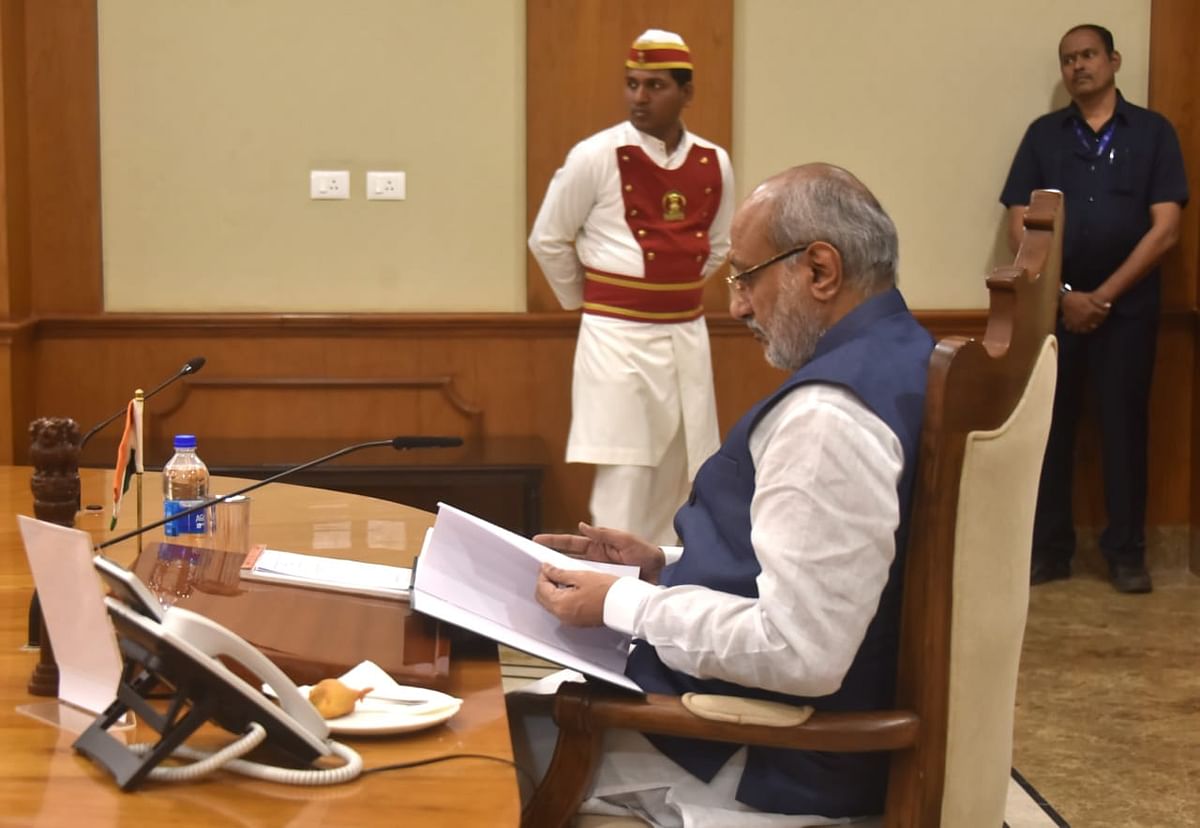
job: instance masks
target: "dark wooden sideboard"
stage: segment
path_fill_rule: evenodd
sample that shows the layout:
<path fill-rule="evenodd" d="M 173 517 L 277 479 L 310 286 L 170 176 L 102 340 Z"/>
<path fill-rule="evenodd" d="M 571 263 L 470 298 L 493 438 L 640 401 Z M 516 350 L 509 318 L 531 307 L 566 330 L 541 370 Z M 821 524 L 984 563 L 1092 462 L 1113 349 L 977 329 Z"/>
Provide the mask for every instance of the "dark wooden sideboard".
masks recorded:
<path fill-rule="evenodd" d="M 387 447 L 366 449 L 288 476 L 285 482 L 375 497 L 433 512 L 441 500 L 527 537 L 542 529 L 542 485 L 547 450 L 541 439 L 534 437 L 467 438 L 460 448 L 396 450 Z M 323 439 L 208 439 L 199 434 L 197 452 L 213 475 L 261 479 L 335 451 L 354 442 Z M 81 457 L 81 467 L 113 468 L 117 445 L 111 438 L 89 442 Z M 159 471 L 174 451 L 169 445 L 146 445 L 146 469 Z"/>

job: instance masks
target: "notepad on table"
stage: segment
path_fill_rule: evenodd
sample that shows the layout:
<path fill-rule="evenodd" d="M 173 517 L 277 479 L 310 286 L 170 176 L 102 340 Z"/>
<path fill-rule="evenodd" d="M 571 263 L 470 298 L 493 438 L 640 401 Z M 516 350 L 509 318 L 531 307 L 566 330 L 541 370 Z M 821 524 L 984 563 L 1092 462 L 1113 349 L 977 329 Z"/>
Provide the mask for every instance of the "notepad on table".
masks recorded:
<path fill-rule="evenodd" d="M 259 547 L 248 555 L 241 569 L 241 578 L 295 586 L 323 589 L 407 600 L 411 578 L 411 568 L 297 553 Z"/>

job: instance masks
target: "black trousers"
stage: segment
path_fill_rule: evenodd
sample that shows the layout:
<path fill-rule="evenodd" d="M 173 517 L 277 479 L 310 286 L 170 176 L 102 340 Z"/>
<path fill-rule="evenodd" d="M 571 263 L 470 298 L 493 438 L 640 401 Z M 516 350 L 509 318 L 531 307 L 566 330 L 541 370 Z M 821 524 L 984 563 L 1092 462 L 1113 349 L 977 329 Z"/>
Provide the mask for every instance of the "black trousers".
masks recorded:
<path fill-rule="evenodd" d="M 1069 562 L 1076 544 L 1072 510 L 1072 492 L 1077 426 L 1085 401 L 1093 402 L 1098 416 L 1107 524 L 1100 537 L 1100 548 L 1110 564 L 1144 564 L 1147 475 L 1148 408 L 1158 326 L 1157 308 L 1151 313 L 1134 316 L 1111 315 L 1091 334 L 1070 334 L 1059 324 L 1056 332 L 1059 340 L 1058 375 L 1051 427 L 1039 485 L 1032 552 L 1035 560 Z"/>

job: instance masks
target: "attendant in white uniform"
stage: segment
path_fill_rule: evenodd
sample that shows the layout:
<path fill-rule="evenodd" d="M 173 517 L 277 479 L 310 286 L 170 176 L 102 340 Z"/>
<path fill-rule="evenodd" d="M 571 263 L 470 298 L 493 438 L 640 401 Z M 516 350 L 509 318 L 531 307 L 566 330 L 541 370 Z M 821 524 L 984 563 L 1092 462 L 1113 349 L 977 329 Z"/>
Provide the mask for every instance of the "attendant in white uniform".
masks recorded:
<path fill-rule="evenodd" d="M 700 464 L 717 448 L 719 442 L 708 335 L 701 300 L 704 279 L 721 265 L 728 252 L 734 185 L 728 154 L 723 149 L 687 131 L 680 116 L 693 97 L 691 52 L 678 34 L 651 29 L 635 40 L 625 65 L 625 94 L 631 119 L 579 142 L 552 179 L 529 238 L 529 246 L 564 310 L 583 308 L 575 359 L 567 461 L 597 465 L 590 506 L 593 524 L 627 527 L 658 543 L 674 543 L 672 515 L 688 494 L 689 484 Z"/>
<path fill-rule="evenodd" d="M 640 567 L 641 579 L 543 566 L 536 588 L 539 602 L 566 625 L 606 625 L 634 638 L 625 673 L 647 692 L 678 694 L 693 692 L 746 696 L 835 711 L 882 709 L 893 705 L 903 565 L 932 338 L 912 317 L 895 285 L 899 249 L 894 224 L 864 185 L 843 169 L 815 163 L 787 171 L 758 186 L 733 219 L 730 310 L 761 340 L 768 361 L 792 375 L 733 425 L 721 448 L 699 470 L 691 496 L 675 518 L 684 546 L 667 550 L 623 531 L 583 526 L 581 535 L 540 535 L 534 540 L 570 553 Z M 584 811 L 634 813 L 655 826 L 813 826 L 870 818 L 882 811 L 887 774 L 886 755 L 821 753 L 646 736 L 626 730 L 607 733 L 603 758 Z M 520 759 L 543 774 L 556 733 L 548 719 L 520 713 L 531 708 L 528 694 L 510 706 L 515 748 Z"/>

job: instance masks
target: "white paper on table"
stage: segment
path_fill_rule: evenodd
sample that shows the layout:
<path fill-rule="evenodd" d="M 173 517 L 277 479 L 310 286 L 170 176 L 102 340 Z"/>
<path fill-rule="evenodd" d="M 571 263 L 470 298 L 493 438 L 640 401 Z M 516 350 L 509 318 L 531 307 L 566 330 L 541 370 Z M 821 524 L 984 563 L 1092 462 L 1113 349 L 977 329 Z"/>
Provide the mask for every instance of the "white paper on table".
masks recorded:
<path fill-rule="evenodd" d="M 59 699 L 95 713 L 101 713 L 115 700 L 122 667 L 115 634 L 104 606 L 102 582 L 93 565 L 91 537 L 85 532 L 19 515 L 18 522 L 59 672 Z"/>
<path fill-rule="evenodd" d="M 395 598 L 407 597 L 412 570 L 405 567 L 334 558 L 270 549 L 264 549 L 255 556 L 249 568 L 241 570 L 241 577 L 299 586 L 315 587 Z"/>
<path fill-rule="evenodd" d="M 612 574 L 638 577 L 637 566 L 602 565 L 570 557 L 441 502 L 434 525 L 427 534 L 417 565 L 410 602 L 415 610 L 468 629 L 512 647 L 639 693 L 641 689 L 623 673 L 631 641 L 628 636 L 605 627 L 574 627 L 565 625 L 535 601 L 534 589 L 542 562 L 566 569 L 601 569 Z"/>

